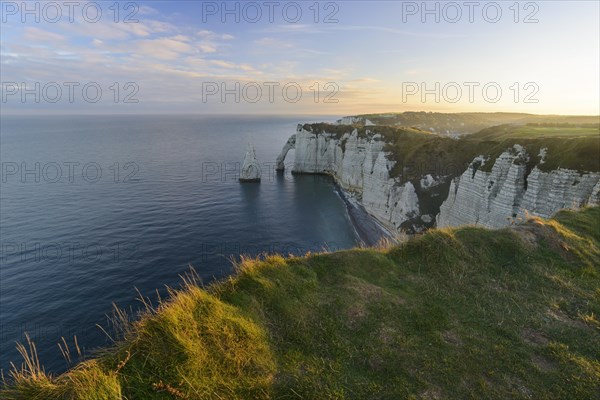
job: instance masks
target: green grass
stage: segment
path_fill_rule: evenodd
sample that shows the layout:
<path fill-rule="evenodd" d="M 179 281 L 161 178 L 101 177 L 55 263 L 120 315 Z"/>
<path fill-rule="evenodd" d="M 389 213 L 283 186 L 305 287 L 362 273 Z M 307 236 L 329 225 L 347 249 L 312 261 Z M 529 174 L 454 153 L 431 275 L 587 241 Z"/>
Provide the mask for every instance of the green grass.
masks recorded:
<path fill-rule="evenodd" d="M 466 147 L 484 144 L 490 148 L 481 154 L 489 155 L 493 160 L 503 151 L 514 144 L 519 144 L 525 147 L 531 157 L 530 163 L 545 171 L 549 171 L 561 168 L 573 169 L 582 172 L 595 172 L 600 171 L 600 131 L 598 126 L 575 127 L 517 126 L 503 125 L 486 129 L 462 139 L 467 145 Z M 542 148 L 548 149 L 544 164 L 539 164 L 538 154 Z M 493 163 L 488 163 L 484 168 L 491 169 Z"/>
<path fill-rule="evenodd" d="M 430 231 L 398 246 L 352 250 L 290 258 L 269 255 L 261 260 L 243 260 L 236 275 L 203 290 L 190 281 L 159 306 L 125 328 L 124 339 L 97 357 L 56 378 L 42 373 L 35 361 L 9 379 L 0 395 L 4 399 L 428 399 L 597 399 L 600 391 L 600 208 L 589 208 L 579 212 L 563 211 L 552 220 L 534 219 L 525 224 L 496 231 L 471 227 Z"/>
<path fill-rule="evenodd" d="M 491 170 L 497 157 L 515 144 L 523 145 L 530 156 L 528 164 L 531 169 L 535 165 L 544 172 L 562 168 L 572 169 L 582 172 L 600 172 L 600 131 L 597 124 L 587 124 L 580 126 L 565 124 L 561 126 L 501 125 L 490 127 L 473 134 L 465 136 L 457 140 L 409 127 L 384 125 L 378 126 L 355 126 L 321 123 L 317 124 L 305 124 L 304 129 L 319 134 L 328 133 L 340 138 L 356 129 L 360 138 L 381 133 L 386 143 L 385 150 L 389 152 L 388 158 L 396 162 L 390 173 L 391 177 L 398 177 L 402 183 L 417 180 L 426 174 L 442 176 L 457 176 L 463 173 L 476 156 L 482 155 L 491 159 L 481 169 L 487 171 Z M 547 148 L 547 155 L 542 165 L 538 156 L 543 148 Z M 343 150 L 346 142 L 342 141 L 341 145 Z"/>
<path fill-rule="evenodd" d="M 383 113 L 359 115 L 363 121 L 367 119 L 377 125 L 411 126 L 426 130 L 433 129 L 440 134 L 447 131 L 465 134 L 476 133 L 482 129 L 497 125 L 510 124 L 522 125 L 527 124 L 580 125 L 598 124 L 600 121 L 599 116 L 542 115 L 519 113 L 505 113 L 501 112 L 489 113 L 449 113 L 427 112 L 411 112 L 395 113 Z"/>
<path fill-rule="evenodd" d="M 524 125 L 526 126 L 511 127 L 502 132 L 500 135 L 492 129 L 474 136 L 483 139 L 507 139 L 511 138 L 526 139 L 537 139 L 560 138 L 564 139 L 588 137 L 598 137 L 600 133 L 598 126 L 558 126 L 554 127 L 550 126 L 544 126 Z"/>
<path fill-rule="evenodd" d="M 599 135 L 599 131 L 598 127 L 545 127 L 523 126 L 515 132 L 515 137 L 540 138 L 553 138 L 557 137 L 561 138 L 584 137 L 596 137 Z"/>

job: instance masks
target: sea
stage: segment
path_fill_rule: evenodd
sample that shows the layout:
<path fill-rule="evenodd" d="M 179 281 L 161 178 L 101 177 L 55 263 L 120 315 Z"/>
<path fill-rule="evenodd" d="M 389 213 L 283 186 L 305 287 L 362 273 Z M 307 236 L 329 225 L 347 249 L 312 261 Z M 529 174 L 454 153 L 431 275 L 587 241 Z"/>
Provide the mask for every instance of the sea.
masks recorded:
<path fill-rule="evenodd" d="M 241 255 L 254 256 L 270 253 L 301 254 L 350 248 L 359 242 L 345 206 L 330 178 L 323 176 L 290 174 L 295 152 L 288 153 L 285 173 L 275 172 L 275 159 L 299 122 L 334 122 L 335 117 L 312 116 L 154 115 L 98 115 L 94 116 L 1 116 L 0 121 L 0 154 L 2 173 L 0 188 L 0 367 L 6 376 L 13 361 L 17 366 L 22 362 L 15 343 L 25 343 L 27 334 L 35 344 L 40 362 L 47 372 L 60 373 L 70 366 L 58 346 L 64 338 L 70 349 L 72 361 L 76 360 L 75 339 L 84 359 L 112 343 L 110 316 L 115 305 L 134 316 L 143 306 L 140 295 L 154 301 L 167 295 L 167 287 L 179 288 L 182 275 L 194 270 L 200 284 L 207 284 L 230 275 Z M 254 145 L 262 173 L 261 183 L 239 183 L 237 179 L 248 142 Z"/>

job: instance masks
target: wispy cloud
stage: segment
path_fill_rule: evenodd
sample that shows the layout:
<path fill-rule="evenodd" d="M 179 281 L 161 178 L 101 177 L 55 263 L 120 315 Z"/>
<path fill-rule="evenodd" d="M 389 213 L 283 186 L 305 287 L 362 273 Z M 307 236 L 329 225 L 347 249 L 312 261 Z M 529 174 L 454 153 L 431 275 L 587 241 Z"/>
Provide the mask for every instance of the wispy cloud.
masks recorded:
<path fill-rule="evenodd" d="M 294 44 L 287 42 L 275 38 L 269 37 L 264 37 L 262 38 L 254 41 L 254 44 L 259 46 L 263 48 L 272 48 L 279 49 L 292 48 Z"/>
<path fill-rule="evenodd" d="M 463 38 L 468 36 L 464 34 L 446 33 L 439 33 L 427 31 L 411 31 L 374 25 L 370 26 L 366 25 L 351 25 L 336 24 L 327 28 L 336 31 L 353 31 L 351 32 L 364 31 L 379 32 L 396 35 L 417 37 L 439 39 L 450 39 Z"/>
<path fill-rule="evenodd" d="M 343 9 L 336 24 L 311 23 L 311 17 L 298 24 L 271 23 L 241 24 L 202 23 L 195 13 L 185 14 L 186 2 L 148 2 L 139 6 L 138 23 L 114 23 L 111 15 L 97 23 L 88 23 L 80 19 L 73 23 L 23 23 L 16 18 L 3 26 L 0 47 L 3 81 L 70 81 L 137 82 L 140 87 L 140 100 L 157 104 L 197 100 L 204 81 L 249 82 L 295 81 L 309 87 L 315 83 L 335 82 L 339 87 L 340 105 L 327 107 L 364 107 L 363 113 L 378 104 L 390 109 L 407 106 L 399 103 L 402 80 L 437 81 L 501 81 L 517 82 L 540 81 L 540 94 L 557 93 L 552 103 L 564 108 L 565 93 L 597 109 L 598 65 L 598 26 L 591 12 L 577 14 L 576 23 L 565 22 L 562 11 L 552 18 L 545 14 L 544 24 L 502 24 L 473 27 L 468 24 L 447 26 L 421 23 L 399 24 L 394 12 L 374 11 L 372 4 L 357 2 Z M 503 61 L 511 57 L 524 61 L 508 67 Z M 560 63 L 556 61 L 555 53 L 567 54 Z M 566 27 L 585 26 L 584 33 Z M 325 106 L 312 101 L 312 110 Z M 576 68 L 566 60 L 579 59 Z M 526 109 L 522 106 L 521 111 L 534 112 L 540 109 Z"/>
<path fill-rule="evenodd" d="M 66 36 L 36 27 L 25 27 L 24 32 L 24 39 L 33 43 L 40 42 L 62 42 L 68 39 Z"/>
<path fill-rule="evenodd" d="M 273 25 L 260 29 L 259 32 L 265 33 L 288 34 L 299 34 L 303 35 L 312 34 L 319 34 L 324 32 L 325 28 L 323 28 L 319 25 L 313 24 L 287 24 L 283 25 L 279 24 L 280 25 Z"/>
<path fill-rule="evenodd" d="M 203 38 L 207 40 L 215 40 L 219 39 L 224 40 L 232 40 L 236 38 L 232 35 L 227 33 L 217 33 L 213 31 L 207 30 L 201 30 L 197 32 L 196 31 L 196 35 Z"/>
<path fill-rule="evenodd" d="M 401 36 L 406 36 L 441 39 L 449 39 L 462 38 L 467 36 L 466 34 L 446 33 L 440 33 L 428 31 L 415 31 L 405 30 L 377 25 L 360 25 L 338 24 L 317 25 L 301 24 L 290 24 L 286 25 L 277 25 L 268 27 L 260 30 L 260 32 L 266 33 L 289 34 L 296 35 L 325 34 L 335 32 L 377 32 Z"/>

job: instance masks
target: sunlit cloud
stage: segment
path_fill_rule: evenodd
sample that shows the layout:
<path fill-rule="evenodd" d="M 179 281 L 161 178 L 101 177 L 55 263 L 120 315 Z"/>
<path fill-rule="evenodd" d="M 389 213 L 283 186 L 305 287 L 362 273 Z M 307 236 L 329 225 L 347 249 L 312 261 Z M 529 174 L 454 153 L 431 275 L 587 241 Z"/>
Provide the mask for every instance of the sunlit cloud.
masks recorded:
<path fill-rule="evenodd" d="M 200 17 L 184 16 L 179 9 L 165 13 L 166 3 L 140 4 L 137 23 L 114 23 L 110 18 L 93 24 L 80 20 L 70 23 L 23 24 L 14 20 L 4 25 L 0 45 L 3 81 L 71 81 L 138 82 L 142 99 L 152 104 L 198 98 L 204 81 L 250 82 L 298 82 L 308 86 L 333 82 L 339 86 L 338 103 L 325 105 L 308 101 L 295 106 L 309 112 L 320 112 L 325 109 L 342 114 L 363 107 L 362 112 L 376 111 L 378 107 L 389 109 L 421 109 L 490 110 L 561 113 L 568 107 L 581 113 L 595 113 L 598 108 L 598 25 L 591 22 L 592 12 L 568 10 L 575 15 L 566 22 L 564 12 L 546 17 L 545 24 L 483 27 L 401 24 L 390 14 L 368 14 L 368 9 L 353 14 L 347 9 L 337 24 L 285 23 L 241 24 L 203 24 Z M 434 82 L 499 81 L 507 88 L 515 82 L 536 81 L 540 87 L 540 102 L 536 104 L 514 103 L 508 94 L 497 104 L 460 102 L 456 104 L 402 102 L 402 83 L 408 80 Z M 266 105 L 264 109 L 275 110 L 278 105 Z M 360 9 L 361 5 L 355 2 L 352 7 Z M 222 104 L 224 111 L 232 104 Z"/>

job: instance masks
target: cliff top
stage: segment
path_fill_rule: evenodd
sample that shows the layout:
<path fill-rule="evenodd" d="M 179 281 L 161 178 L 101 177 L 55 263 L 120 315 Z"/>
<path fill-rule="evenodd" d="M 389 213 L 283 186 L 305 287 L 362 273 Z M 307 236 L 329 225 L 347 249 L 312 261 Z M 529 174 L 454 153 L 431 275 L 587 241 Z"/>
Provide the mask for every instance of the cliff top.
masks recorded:
<path fill-rule="evenodd" d="M 307 131 L 317 134 L 326 134 L 333 135 L 340 140 L 345 134 L 351 134 L 355 129 L 359 137 L 364 137 L 375 134 L 380 134 L 386 138 L 386 140 L 392 140 L 404 134 L 425 135 L 430 135 L 431 132 L 421 130 L 413 127 L 380 125 L 375 126 L 353 125 L 322 123 L 307 123 L 302 125 L 302 128 Z"/>
<path fill-rule="evenodd" d="M 536 165 L 543 171 L 548 171 L 563 168 L 571 169 L 583 172 L 600 172 L 600 132 L 598 124 L 584 124 L 580 125 L 544 123 L 540 124 L 530 124 L 523 126 L 502 125 L 485 129 L 477 133 L 465 137 L 462 141 L 478 148 L 477 144 L 488 145 L 490 149 L 479 154 L 487 155 L 494 159 L 508 147 L 518 144 L 524 146 L 531 157 L 530 162 L 531 166 Z M 546 154 L 542 164 L 541 151 Z"/>
<path fill-rule="evenodd" d="M 184 288 L 147 312 L 138 322 L 123 325 L 123 337 L 114 346 L 57 378 L 45 375 L 34 361 L 9 381 L 0 396 L 9 399 L 168 399 L 217 399 L 320 398 L 324 399 L 407 398 L 555 398 L 586 399 L 596 397 L 600 375 L 600 294 L 600 208 L 590 208 L 577 212 L 563 211 L 551 220 L 533 219 L 523 225 L 495 231 L 473 227 L 429 231 L 398 246 L 345 251 L 288 258 L 275 255 L 241 261 L 236 275 L 202 290 L 189 278 Z"/>
<path fill-rule="evenodd" d="M 475 157 L 482 155 L 494 160 L 502 153 L 517 144 L 522 145 L 530 156 L 528 163 L 530 168 L 536 165 L 543 171 L 547 171 L 564 168 L 585 172 L 600 172 L 600 132 L 598 124 L 580 124 L 542 122 L 523 125 L 502 125 L 485 128 L 476 133 L 456 139 L 422 130 L 414 127 L 379 125 L 373 126 L 349 125 L 319 123 L 302 125 L 305 130 L 319 134 L 327 133 L 341 140 L 344 134 L 357 130 L 360 138 L 379 133 L 387 143 L 385 149 L 389 154 L 388 158 L 397 162 L 391 172 L 391 177 L 397 177 L 404 181 L 419 179 L 426 174 L 457 176 L 466 170 Z M 540 155 L 541 149 L 547 149 L 543 164 Z M 482 166 L 483 170 L 491 169 L 493 161 Z"/>
<path fill-rule="evenodd" d="M 595 124 L 599 124 L 600 116 L 543 115 L 520 113 L 497 112 L 489 113 L 478 112 L 462 113 L 416 112 L 412 112 L 366 114 L 343 118 L 342 120 L 351 120 L 360 125 L 368 124 L 398 126 L 412 126 L 441 134 L 471 134 L 487 127 L 506 124 L 523 125 L 530 123 L 544 123 Z"/>

